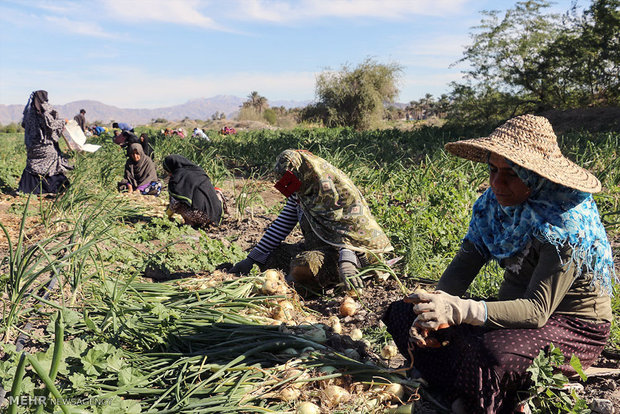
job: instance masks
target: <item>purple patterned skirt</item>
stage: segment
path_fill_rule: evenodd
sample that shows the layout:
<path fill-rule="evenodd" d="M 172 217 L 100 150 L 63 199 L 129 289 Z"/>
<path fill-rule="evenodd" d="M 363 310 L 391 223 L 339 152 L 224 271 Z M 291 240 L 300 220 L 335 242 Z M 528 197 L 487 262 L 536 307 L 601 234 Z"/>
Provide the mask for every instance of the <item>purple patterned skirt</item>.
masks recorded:
<path fill-rule="evenodd" d="M 575 373 L 568 363 L 572 354 L 576 355 L 584 368 L 591 366 L 603 350 L 610 331 L 610 323 L 598 324 L 570 316 L 553 314 L 542 328 L 534 329 L 493 329 L 461 324 L 437 332 L 449 340 L 449 345 L 439 348 L 415 348 L 413 352 L 414 364 L 432 388 L 443 391 L 452 398 L 462 398 L 469 413 L 511 413 L 529 386 L 529 375 L 526 370 L 540 351 L 552 343 L 563 351 L 567 363 L 560 368 L 567 376 Z M 409 331 L 415 317 L 411 304 L 399 301 L 391 304 L 382 319 L 401 353 L 408 359 Z"/>

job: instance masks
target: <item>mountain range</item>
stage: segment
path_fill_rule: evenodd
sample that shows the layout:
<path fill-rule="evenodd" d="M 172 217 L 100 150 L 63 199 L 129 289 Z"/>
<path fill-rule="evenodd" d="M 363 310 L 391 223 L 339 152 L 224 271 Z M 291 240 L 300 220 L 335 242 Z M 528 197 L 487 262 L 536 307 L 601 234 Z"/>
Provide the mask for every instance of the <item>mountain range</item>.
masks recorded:
<path fill-rule="evenodd" d="M 105 125 L 114 122 L 124 122 L 135 125 L 150 123 L 153 119 L 161 118 L 171 121 L 179 121 L 185 118 L 207 120 L 216 112 L 225 113 L 227 118 L 232 118 L 238 111 L 243 102 L 248 99 L 229 95 L 219 95 L 209 98 L 194 99 L 180 105 L 151 109 L 137 109 L 121 108 L 91 100 L 80 100 L 61 105 L 52 104 L 62 118 L 72 119 L 81 109 L 85 109 L 87 122 L 91 124 L 98 121 Z M 0 104 L 0 124 L 5 125 L 14 122 L 21 122 L 25 101 L 24 104 L 8 105 Z M 287 108 L 308 106 L 309 101 L 268 101 L 271 107 L 283 106 Z"/>

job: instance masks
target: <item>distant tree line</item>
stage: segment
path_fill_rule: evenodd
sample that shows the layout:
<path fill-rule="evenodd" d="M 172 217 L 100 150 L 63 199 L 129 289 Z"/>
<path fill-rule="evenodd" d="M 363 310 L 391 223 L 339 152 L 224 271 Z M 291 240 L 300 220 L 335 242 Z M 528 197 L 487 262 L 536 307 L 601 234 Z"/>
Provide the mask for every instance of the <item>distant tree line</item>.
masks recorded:
<path fill-rule="evenodd" d="M 436 99 L 429 94 L 417 101 L 412 101 L 403 109 L 388 105 L 398 95 L 396 84 L 402 68 L 396 64 L 384 64 L 368 59 L 355 68 L 345 65 L 338 71 L 326 71 L 318 76 L 316 86 L 317 101 L 300 111 L 300 121 L 319 122 L 327 126 L 350 126 L 360 130 L 373 127 L 380 119 L 445 117 L 461 124 L 484 124 L 495 123 L 523 113 L 538 113 L 548 109 L 566 109 L 593 106 L 620 106 L 620 0 L 593 0 L 590 6 L 581 13 L 574 4 L 565 14 L 545 13 L 552 3 L 545 0 L 518 1 L 514 7 L 505 11 L 485 11 L 480 25 L 473 28 L 471 45 L 467 46 L 459 63 L 470 64 L 462 83 L 451 82 L 451 91 Z"/>
<path fill-rule="evenodd" d="M 19 123 L 13 122 L 6 125 L 4 125 L 0 124 L 0 133 L 19 133 L 24 132 L 24 128 Z"/>

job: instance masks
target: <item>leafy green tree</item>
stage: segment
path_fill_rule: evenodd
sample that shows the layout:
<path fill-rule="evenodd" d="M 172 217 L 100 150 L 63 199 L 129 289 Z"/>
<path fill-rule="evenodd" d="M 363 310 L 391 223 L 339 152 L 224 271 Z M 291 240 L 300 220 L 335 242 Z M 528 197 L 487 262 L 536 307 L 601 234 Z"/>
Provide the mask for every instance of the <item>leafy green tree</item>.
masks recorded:
<path fill-rule="evenodd" d="M 263 117 L 269 124 L 274 125 L 277 123 L 277 117 L 276 113 L 277 112 L 272 109 L 268 108 L 263 113 Z"/>
<path fill-rule="evenodd" d="M 320 74 L 317 79 L 316 87 L 317 103 L 304 109 L 301 119 L 308 121 L 319 120 L 329 127 L 340 126 L 349 126 L 359 130 L 368 129 L 382 119 L 385 110 L 384 104 L 393 101 L 399 92 L 396 85 L 399 74 L 402 70 L 398 64 L 381 64 L 369 58 L 353 69 L 347 65 L 343 66 L 340 71 L 327 71 Z"/>
<path fill-rule="evenodd" d="M 559 16 L 552 14 L 547 15 L 542 12 L 550 6 L 550 2 L 543 0 L 518 1 L 514 7 L 503 13 L 497 10 L 483 11 L 483 18 L 480 25 L 474 28 L 477 32 L 472 35 L 473 43 L 464 50 L 464 57 L 458 62 L 468 62 L 472 67 L 466 72 L 466 79 L 470 85 L 484 83 L 486 88 L 521 96 L 523 102 L 536 101 L 544 105 L 548 100 L 548 96 L 555 84 L 554 72 L 547 63 L 546 49 L 555 39 L 558 33 Z"/>
<path fill-rule="evenodd" d="M 465 72 L 465 83 L 452 83 L 450 117 L 478 118 L 479 123 L 485 120 L 495 120 L 528 112 L 538 112 L 553 108 L 563 109 L 595 105 L 617 105 L 620 99 L 620 0 L 593 0 L 590 8 L 580 14 L 575 6 L 563 16 L 545 12 L 551 3 L 544 0 L 518 1 L 513 8 L 506 11 L 483 11 L 483 19 L 472 35 L 472 44 L 465 49 L 463 58 L 459 62 L 467 62 L 471 68 Z"/>
<path fill-rule="evenodd" d="M 547 50 L 547 58 L 556 69 L 556 79 L 564 86 L 563 90 L 565 106 L 606 105 L 620 105 L 620 0 L 594 0 L 590 8 L 580 16 L 575 7 L 566 15 L 564 25 L 566 29 L 559 34 L 555 41 Z"/>

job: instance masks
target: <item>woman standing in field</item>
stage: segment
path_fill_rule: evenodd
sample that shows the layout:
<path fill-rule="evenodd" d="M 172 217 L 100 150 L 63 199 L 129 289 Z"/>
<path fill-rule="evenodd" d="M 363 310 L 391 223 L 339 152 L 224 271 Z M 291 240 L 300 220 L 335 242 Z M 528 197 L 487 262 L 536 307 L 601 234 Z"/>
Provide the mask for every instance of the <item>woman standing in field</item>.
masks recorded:
<path fill-rule="evenodd" d="M 25 143 L 27 150 L 27 163 L 19 183 L 18 191 L 25 193 L 57 193 L 70 183 L 64 173 L 72 169 L 61 153 L 58 142 L 61 133 L 66 123 L 65 119 L 59 119 L 56 111 L 48 102 L 48 92 L 43 90 L 39 90 L 32 93 L 24 110 L 22 125 L 25 130 Z"/>
<path fill-rule="evenodd" d="M 568 358 L 576 354 L 584 368 L 591 366 L 603 349 L 610 331 L 612 316 L 610 297 L 615 274 L 611 248 L 591 193 L 602 190 L 598 179 L 563 156 L 557 144 L 557 139 L 547 119 L 529 114 L 509 120 L 487 137 L 450 143 L 445 146 L 449 152 L 469 160 L 488 163 L 490 172 L 490 187 L 474 204 L 472 218 L 460 250 L 440 279 L 435 292 L 422 292 L 390 305 L 383 319 L 403 355 L 412 353 L 414 365 L 431 385 L 440 387 L 455 398 L 452 411 L 471 413 L 512 413 L 517 406 L 522 392 L 528 388 L 529 374 L 526 370 L 537 355 L 552 342 Z M 494 259 L 504 268 L 504 277 L 496 300 L 480 301 L 462 298 L 474 278 L 485 263 Z M 446 346 L 439 346 L 433 334 L 451 338 Z M 575 374 L 567 362 L 559 368 L 566 374 Z M 439 334 L 432 332 L 445 327 Z"/>
<path fill-rule="evenodd" d="M 142 195 L 159 195 L 161 190 L 161 184 L 158 180 L 155 163 L 144 153 L 142 146 L 138 143 L 132 143 L 127 148 L 127 159 L 125 167 L 124 179 L 118 183 L 118 187 L 119 191 L 132 193 L 134 191 L 140 191 Z"/>
<path fill-rule="evenodd" d="M 344 173 L 321 158 L 307 151 L 295 150 L 286 150 L 277 157 L 275 171 L 280 179 L 275 187 L 287 197 L 286 205 L 278 217 L 267 230 L 255 248 L 249 253 L 248 257 L 231 268 L 230 273 L 248 274 L 255 263 L 264 264 L 271 253 L 288 235 L 299 221 L 304 237 L 304 251 L 293 258 L 287 278 L 289 281 L 325 285 L 332 282 L 336 274 L 345 286 L 362 287 L 362 281 L 357 275 L 359 268 L 371 259 L 368 255 L 384 253 L 393 250 L 390 241 L 372 216 L 365 200 L 360 191 Z"/>
<path fill-rule="evenodd" d="M 211 225 L 219 226 L 223 210 L 225 210 L 225 200 L 221 190 L 213 186 L 209 177 L 203 169 L 180 155 L 168 155 L 163 162 L 163 168 L 171 175 L 169 180 L 168 189 L 170 197 L 170 203 L 167 210 L 167 214 L 170 219 L 176 213 L 183 217 L 185 224 L 195 227 L 207 227 Z"/>

